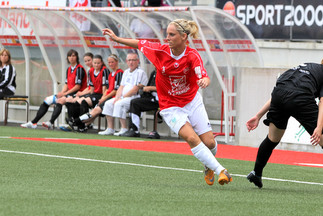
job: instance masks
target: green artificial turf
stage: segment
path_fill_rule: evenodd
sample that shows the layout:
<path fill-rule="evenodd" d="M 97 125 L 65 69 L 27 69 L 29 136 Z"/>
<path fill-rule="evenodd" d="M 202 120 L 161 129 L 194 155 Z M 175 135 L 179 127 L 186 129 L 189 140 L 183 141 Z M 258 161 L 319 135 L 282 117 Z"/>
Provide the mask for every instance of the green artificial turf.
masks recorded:
<path fill-rule="evenodd" d="M 94 134 L 83 134 L 55 131 L 24 129 L 16 127 L 0 127 L 0 150 L 6 150 L 14 152 L 6 152 L 0 151 L 0 215 L 171 215 L 322 215 L 321 201 L 323 192 L 323 186 L 301 183 L 276 181 L 263 179 L 264 187 L 259 189 L 247 181 L 245 177 L 253 167 L 253 162 L 224 159 L 218 159 L 233 175 L 233 182 L 223 186 L 216 184 L 209 186 L 204 182 L 201 163 L 194 156 L 151 152 L 80 145 L 4 138 L 7 137 L 50 137 L 94 139 L 108 139 Z M 322 183 L 323 169 L 317 168 L 272 164 L 268 164 L 264 172 L 264 176 L 272 178 Z M 181 170 L 168 169 L 164 167 L 185 169 Z M 38 155 L 28 153 L 38 153 Z"/>

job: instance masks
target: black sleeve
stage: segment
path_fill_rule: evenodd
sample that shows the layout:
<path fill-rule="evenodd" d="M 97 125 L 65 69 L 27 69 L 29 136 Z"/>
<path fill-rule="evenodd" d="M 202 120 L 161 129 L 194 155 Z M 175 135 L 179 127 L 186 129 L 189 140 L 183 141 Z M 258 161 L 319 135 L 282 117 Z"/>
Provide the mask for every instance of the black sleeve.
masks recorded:
<path fill-rule="evenodd" d="M 117 90 L 120 86 L 123 74 L 124 73 L 120 72 L 116 74 L 115 84 L 114 89 Z"/>
<path fill-rule="evenodd" d="M 110 72 L 110 70 L 106 68 L 103 70 L 102 82 L 102 86 L 107 86 L 108 89 L 109 87 L 109 83 L 108 79 Z"/>
<path fill-rule="evenodd" d="M 78 85 L 82 85 L 83 80 L 85 76 L 85 72 L 83 68 L 82 67 L 78 67 L 76 72 L 77 74 L 76 73 L 75 84 Z"/>
<path fill-rule="evenodd" d="M 0 88 L 4 88 L 9 85 L 13 77 L 13 69 L 11 65 L 8 66 L 10 67 L 7 67 L 3 68 L 2 74 L 3 72 L 4 76 L 3 74 L 0 84 Z M 6 72 L 7 68 L 9 68 L 8 72 L 7 70 Z"/>

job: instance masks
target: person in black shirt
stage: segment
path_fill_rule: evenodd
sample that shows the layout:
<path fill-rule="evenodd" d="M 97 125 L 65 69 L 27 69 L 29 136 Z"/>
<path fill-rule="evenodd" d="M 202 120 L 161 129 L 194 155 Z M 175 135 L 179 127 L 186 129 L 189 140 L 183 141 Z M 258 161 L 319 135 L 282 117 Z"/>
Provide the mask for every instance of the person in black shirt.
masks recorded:
<path fill-rule="evenodd" d="M 140 137 L 140 117 L 142 112 L 153 110 L 157 110 L 159 106 L 158 101 L 158 96 L 157 96 L 155 79 L 156 77 L 156 71 L 153 71 L 150 76 L 147 86 L 141 86 L 143 87 L 139 90 L 140 96 L 140 98 L 136 98 L 131 100 L 130 107 L 130 112 L 129 110 L 130 117 L 129 130 L 122 135 L 122 136 L 131 137 Z M 155 131 L 156 137 L 159 137 L 158 133 L 156 132 Z"/>
<path fill-rule="evenodd" d="M 11 63 L 11 55 L 8 49 L 3 48 L 0 52 L 0 99 L 2 99 L 7 96 L 11 96 L 15 94 L 16 86 L 16 71 L 14 67 Z"/>
<path fill-rule="evenodd" d="M 249 173 L 247 177 L 248 180 L 260 188 L 263 186 L 261 179 L 263 170 L 267 163 L 271 155 L 273 150 L 278 144 L 283 136 L 288 123 L 288 119 L 292 116 L 303 125 L 306 130 L 311 136 L 311 144 L 323 146 L 322 130 L 323 126 L 323 59 L 321 64 L 309 63 L 302 64 L 283 73 L 278 79 L 272 92 L 271 97 L 259 111 L 259 112 L 246 123 L 247 128 L 249 132 L 257 127 L 262 116 L 267 112 L 267 117 L 264 121 L 265 125 L 269 126 L 269 131 L 268 135 L 263 141 L 259 147 L 255 163 L 254 170 Z M 319 105 L 317 105 L 315 98 L 320 98 Z"/>
<path fill-rule="evenodd" d="M 79 58 L 77 50 L 70 49 L 67 54 L 67 62 L 71 65 L 67 68 L 66 75 L 65 84 L 60 92 L 56 94 L 46 97 L 42 104 L 40 106 L 34 119 L 26 123 L 20 125 L 21 127 L 26 128 L 33 128 L 33 129 L 37 128 L 37 122 L 46 114 L 48 110 L 50 105 L 55 104 L 55 106 L 50 120 L 42 123 L 42 126 L 49 129 L 53 129 L 53 125 L 55 120 L 57 119 L 60 114 L 62 110 L 62 106 L 66 103 L 66 99 L 75 95 L 78 91 L 82 91 L 87 88 L 87 75 L 83 66 L 79 62 Z"/>

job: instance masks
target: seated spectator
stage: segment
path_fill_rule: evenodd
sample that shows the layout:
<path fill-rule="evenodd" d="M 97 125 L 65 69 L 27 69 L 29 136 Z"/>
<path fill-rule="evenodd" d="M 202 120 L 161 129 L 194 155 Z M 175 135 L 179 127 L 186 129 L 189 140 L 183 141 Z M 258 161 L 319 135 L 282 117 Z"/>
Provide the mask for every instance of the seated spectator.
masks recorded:
<path fill-rule="evenodd" d="M 70 119 L 71 118 L 76 118 L 88 112 L 89 108 L 91 108 L 95 107 L 98 103 L 102 96 L 102 93 L 106 91 L 108 84 L 108 70 L 105 65 L 104 63 L 101 55 L 95 55 L 93 59 L 93 66 L 89 71 L 89 83 L 90 89 L 89 94 L 85 96 L 80 98 L 72 105 L 70 105 L 70 109 L 69 111 L 71 115 Z M 76 113 L 79 114 L 78 116 L 74 114 Z"/>
<path fill-rule="evenodd" d="M 75 118 L 79 116 L 80 116 L 80 111 L 79 113 L 80 108 L 77 109 L 72 106 L 76 106 L 78 105 L 74 103 L 78 102 L 76 101 L 83 97 L 89 96 L 91 89 L 92 88 L 88 85 L 89 86 L 82 91 L 78 91 L 73 97 L 68 97 L 66 100 L 65 106 L 66 106 L 68 114 L 68 117 L 66 118 L 66 122 L 68 122 L 70 118 L 75 116 Z M 88 52 L 83 55 L 83 59 L 85 64 L 89 69 L 87 74 L 88 80 L 89 78 L 89 73 L 90 71 L 93 67 L 93 54 L 90 52 Z M 68 128 L 64 126 L 63 126 L 59 128 L 65 131 L 69 131 L 72 130 Z"/>
<path fill-rule="evenodd" d="M 61 113 L 62 107 L 66 102 L 67 98 L 72 96 L 79 91 L 83 91 L 87 86 L 87 76 L 83 66 L 79 63 L 79 59 L 78 52 L 72 49 L 67 52 L 67 61 L 70 65 L 66 72 L 66 77 L 65 84 L 62 90 L 55 95 L 47 96 L 44 101 L 40 106 L 37 112 L 36 116 L 33 120 L 23 124 L 21 124 L 21 127 L 26 128 L 37 128 L 37 122 L 47 113 L 48 109 L 51 104 L 55 104 L 55 107 L 51 117 L 50 121 L 44 122 L 43 121 L 42 126 L 49 129 L 53 127 L 54 122 L 58 117 Z"/>
<path fill-rule="evenodd" d="M 106 115 L 108 124 L 108 128 L 104 131 L 98 133 L 101 135 L 114 135 L 119 136 L 123 134 L 127 131 L 126 119 L 126 115 L 130 108 L 130 101 L 135 98 L 139 97 L 138 93 L 139 89 L 146 85 L 148 81 L 147 75 L 145 71 L 139 68 L 139 59 L 137 53 L 128 53 L 126 61 L 129 68 L 125 71 L 122 78 L 121 85 L 116 93 L 116 97 L 108 100 L 105 104 L 103 108 L 102 114 Z M 114 118 L 120 118 L 121 130 L 117 133 L 115 133 L 114 126 Z"/>
<path fill-rule="evenodd" d="M 87 129 L 88 125 L 92 123 L 95 119 L 96 117 L 102 113 L 102 110 L 104 105 L 107 100 L 112 98 L 115 97 L 117 91 L 120 85 L 122 79 L 123 71 L 123 70 L 119 68 L 118 64 L 119 60 L 117 56 L 118 55 L 112 54 L 108 57 L 108 65 L 110 69 L 108 72 L 108 84 L 107 89 L 104 93 L 102 97 L 100 99 L 96 107 L 89 113 L 84 114 L 78 118 L 70 120 L 69 125 L 74 129 L 76 126 L 78 131 L 85 132 Z"/>
<path fill-rule="evenodd" d="M 15 94 L 16 86 L 16 72 L 14 66 L 11 65 L 11 55 L 8 49 L 3 48 L 0 52 L 0 99 L 2 99 L 7 96 L 11 96 Z"/>
<path fill-rule="evenodd" d="M 141 89 L 139 90 L 140 94 L 140 98 L 131 99 L 129 115 L 130 113 L 130 120 L 129 129 L 125 134 L 124 132 L 123 136 L 130 137 L 140 137 L 140 117 L 142 113 L 143 112 L 153 110 L 157 110 L 159 106 L 158 101 L 158 96 L 157 96 L 155 80 L 156 75 L 156 71 L 153 71 L 150 76 L 147 86 L 145 86 Z"/>

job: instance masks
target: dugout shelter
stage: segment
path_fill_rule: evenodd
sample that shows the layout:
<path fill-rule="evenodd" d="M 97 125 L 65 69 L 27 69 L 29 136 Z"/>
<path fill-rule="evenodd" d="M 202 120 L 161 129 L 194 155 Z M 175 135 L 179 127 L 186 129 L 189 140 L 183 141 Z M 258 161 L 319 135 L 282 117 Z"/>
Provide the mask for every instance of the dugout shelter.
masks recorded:
<path fill-rule="evenodd" d="M 0 46 L 9 49 L 12 55 L 13 64 L 17 71 L 17 94 L 23 94 L 29 96 L 31 112 L 35 112 L 45 97 L 58 92 L 64 83 L 66 70 L 68 66 L 66 59 L 67 51 L 72 48 L 79 52 L 81 63 L 83 54 L 89 52 L 102 55 L 105 61 L 110 53 L 117 54 L 120 58 L 120 67 L 126 69 L 125 59 L 127 52 L 132 52 L 131 48 L 112 41 L 106 36 L 102 35 L 101 29 L 108 27 L 114 30 L 116 34 L 124 37 L 145 39 L 165 43 L 166 29 L 169 22 L 175 19 L 182 18 L 196 21 L 200 29 L 200 39 L 189 40 L 189 46 L 199 50 L 212 83 L 206 90 L 201 90 L 206 108 L 214 130 L 217 134 L 222 136 L 225 142 L 229 141 L 230 137 L 234 137 L 235 131 L 236 112 L 234 107 L 236 92 L 236 83 L 235 78 L 240 72 L 242 67 L 261 67 L 263 63 L 257 46 L 253 37 L 249 31 L 239 20 L 219 9 L 208 7 L 194 6 L 190 7 L 126 8 L 104 8 L 33 7 L 13 6 L 0 6 Z M 25 112 L 22 104 L 11 107 L 17 111 L 9 116 L 9 121 L 18 122 L 23 122 L 25 118 L 16 113 Z M 148 75 L 154 69 L 150 62 L 139 52 L 141 67 L 147 71 Z M 139 35 L 144 31 L 150 31 L 145 35 Z M 64 114 L 59 120 L 63 122 Z"/>

